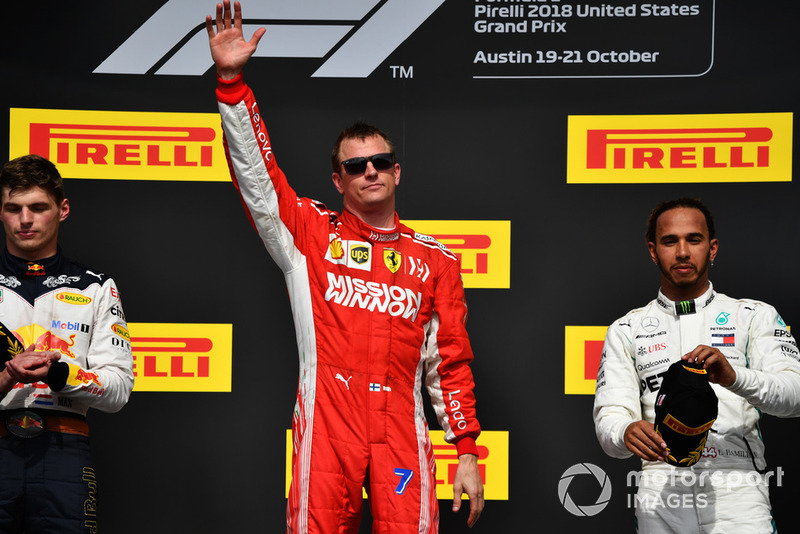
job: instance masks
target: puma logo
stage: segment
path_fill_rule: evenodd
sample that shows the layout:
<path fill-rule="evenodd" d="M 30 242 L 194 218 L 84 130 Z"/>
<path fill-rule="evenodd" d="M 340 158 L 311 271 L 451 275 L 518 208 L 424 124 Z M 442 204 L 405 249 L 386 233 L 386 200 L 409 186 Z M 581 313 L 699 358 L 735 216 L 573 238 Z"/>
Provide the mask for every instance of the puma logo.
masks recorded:
<path fill-rule="evenodd" d="M 97 274 L 89 270 L 86 270 L 86 274 L 96 277 L 101 281 L 102 281 L 102 274 Z"/>
<path fill-rule="evenodd" d="M 351 375 L 348 379 L 346 379 L 339 373 L 337 373 L 335 377 L 338 380 L 342 381 L 346 385 L 348 390 L 350 389 L 349 386 L 349 380 L 353 378 L 352 377 Z"/>

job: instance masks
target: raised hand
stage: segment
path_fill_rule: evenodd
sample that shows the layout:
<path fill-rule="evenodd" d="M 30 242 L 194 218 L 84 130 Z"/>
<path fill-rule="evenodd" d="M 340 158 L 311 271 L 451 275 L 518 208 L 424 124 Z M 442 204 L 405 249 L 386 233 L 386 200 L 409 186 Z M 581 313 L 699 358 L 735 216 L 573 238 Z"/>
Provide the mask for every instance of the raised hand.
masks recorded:
<path fill-rule="evenodd" d="M 233 5 L 233 17 L 232 17 L 230 0 L 225 0 L 220 4 L 216 5 L 216 18 L 212 19 L 209 14 L 206 18 L 206 27 L 209 37 L 210 51 L 220 78 L 228 80 L 235 78 L 242 70 L 244 66 L 255 51 L 260 40 L 266 31 L 263 27 L 256 30 L 250 40 L 246 41 L 243 36 L 241 6 L 237 0 Z"/>

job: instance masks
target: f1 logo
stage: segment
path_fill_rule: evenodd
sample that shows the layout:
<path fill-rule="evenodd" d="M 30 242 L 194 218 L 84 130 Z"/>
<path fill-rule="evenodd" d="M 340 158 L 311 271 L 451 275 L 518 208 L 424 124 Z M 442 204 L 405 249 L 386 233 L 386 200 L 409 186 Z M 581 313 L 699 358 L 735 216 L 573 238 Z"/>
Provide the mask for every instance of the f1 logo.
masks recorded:
<path fill-rule="evenodd" d="M 254 56 L 259 57 L 322 58 L 335 50 L 311 77 L 366 78 L 442 4 L 445 0 L 343 0 L 335 2 L 328 0 L 263 0 L 247 5 L 243 30 L 248 38 L 259 26 L 266 26 L 267 32 Z M 204 22 L 210 3 L 196 0 L 169 0 L 98 67 L 93 73 L 146 74 L 163 62 L 154 74 L 169 75 L 202 75 L 212 66 Z M 264 22 L 247 24 L 247 20 Z M 184 44 L 172 53 L 179 43 Z"/>

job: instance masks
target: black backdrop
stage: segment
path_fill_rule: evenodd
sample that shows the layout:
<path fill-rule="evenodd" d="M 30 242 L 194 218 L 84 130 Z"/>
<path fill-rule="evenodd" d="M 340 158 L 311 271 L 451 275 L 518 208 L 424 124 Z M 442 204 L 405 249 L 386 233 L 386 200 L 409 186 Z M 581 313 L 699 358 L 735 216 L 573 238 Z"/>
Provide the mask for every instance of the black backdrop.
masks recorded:
<path fill-rule="evenodd" d="M 680 17 L 665 17 L 657 46 L 680 48 L 666 64 L 679 68 L 684 57 L 688 76 L 665 76 L 651 65 L 619 67 L 654 77 L 603 77 L 616 74 L 595 64 L 578 73 L 600 77 L 476 78 L 475 50 L 544 46 L 565 49 L 607 39 L 641 39 L 651 21 L 570 20 L 567 35 L 485 35 L 474 32 L 475 5 L 506 6 L 502 3 L 447 0 L 366 78 L 312 78 L 323 58 L 254 58 L 245 75 L 256 92 L 280 162 L 298 192 L 338 207 L 341 203 L 329 181 L 329 146 L 341 127 L 360 117 L 379 125 L 393 135 L 404 172 L 397 207 L 403 219 L 512 221 L 510 289 L 467 289 L 479 413 L 484 429 L 510 432 L 509 500 L 489 501 L 475 532 L 516 532 L 543 529 L 610 532 L 634 530 L 624 477 L 638 462 L 611 460 L 597 446 L 591 419 L 592 396 L 564 394 L 564 326 L 604 325 L 654 297 L 658 280 L 643 243 L 644 223 L 651 207 L 660 200 L 683 195 L 702 196 L 716 215 L 721 248 L 711 279 L 726 294 L 761 299 L 775 305 L 790 325 L 799 323 L 796 186 L 794 182 L 577 185 L 566 183 L 567 116 L 794 112 L 797 101 L 797 6 L 793 1 L 703 3 L 703 24 L 682 35 Z M 251 230 L 230 183 L 75 179 L 66 184 L 73 212 L 62 228 L 62 245 L 69 255 L 113 274 L 121 288 L 129 322 L 233 324 L 233 376 L 231 393 L 136 393 L 120 414 L 92 413 L 93 442 L 101 491 L 101 526 L 105 532 L 281 532 L 284 519 L 284 433 L 290 422 L 296 383 L 296 349 L 283 279 Z M 199 27 L 214 3 L 188 1 L 67 2 L 41 0 L 4 6 L 0 47 L 3 69 L 1 123 L 9 124 L 9 108 L 26 108 L 215 113 L 213 71 L 197 76 L 158 75 L 158 64 L 143 74 L 94 73 L 95 69 L 165 4 L 178 4 Z M 764 418 L 763 427 L 770 464 L 783 470 L 782 485 L 771 485 L 774 515 L 782 532 L 797 531 L 800 521 L 792 507 L 800 485 L 800 468 L 793 445 L 798 421 Z M 558 481 L 569 466 L 592 462 L 607 473 L 615 487 L 607 508 L 592 517 L 575 517 L 559 504 Z M 577 503 L 593 504 L 599 490 L 595 481 L 577 477 L 569 491 Z M 442 500 L 442 532 L 466 532 L 464 514 L 455 518 Z M 413 66 L 413 77 L 394 77 L 391 66 Z M 9 146 L 4 128 L 0 146 Z"/>

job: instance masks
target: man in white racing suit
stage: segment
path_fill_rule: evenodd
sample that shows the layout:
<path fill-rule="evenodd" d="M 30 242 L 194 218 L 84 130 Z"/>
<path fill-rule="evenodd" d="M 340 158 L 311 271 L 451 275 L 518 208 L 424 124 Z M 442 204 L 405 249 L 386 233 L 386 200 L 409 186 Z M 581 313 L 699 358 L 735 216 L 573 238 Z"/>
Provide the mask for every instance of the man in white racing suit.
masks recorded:
<path fill-rule="evenodd" d="M 98 269 L 88 268 L 65 257 L 58 245 L 59 224 L 71 213 L 68 199 L 64 197 L 63 182 L 54 164 L 39 155 L 25 155 L 8 162 L 0 172 L 0 221 L 5 229 L 6 249 L 0 256 L 0 321 L 6 328 L 0 332 L 0 533 L 78 533 L 97 532 L 97 485 L 89 445 L 89 426 L 85 415 L 90 407 L 114 413 L 127 403 L 134 381 L 130 339 L 115 282 Z"/>
<path fill-rule="evenodd" d="M 760 301 L 732 298 L 715 291 L 707 275 L 718 249 L 711 213 L 699 200 L 683 198 L 664 203 L 654 209 L 648 222 L 647 240 L 651 258 L 661 271 L 661 288 L 657 298 L 642 308 L 632 310 L 609 327 L 598 372 L 594 410 L 596 432 L 603 450 L 614 458 L 626 458 L 634 454 L 643 460 L 635 502 L 637 526 L 639 532 L 740 532 L 755 533 L 775 531 L 768 494 L 770 479 L 758 424 L 761 412 L 781 417 L 800 417 L 800 362 L 797 345 L 784 322 L 773 307 Z M 698 462 L 690 467 L 676 467 L 666 464 L 667 445 L 654 428 L 655 402 L 663 375 L 672 363 L 681 359 L 703 363 L 719 401 L 719 412 Z"/>

